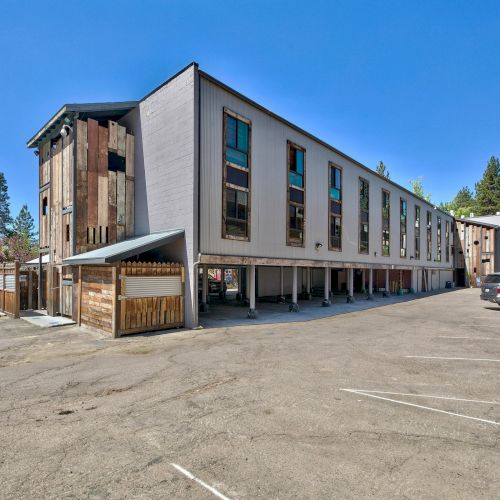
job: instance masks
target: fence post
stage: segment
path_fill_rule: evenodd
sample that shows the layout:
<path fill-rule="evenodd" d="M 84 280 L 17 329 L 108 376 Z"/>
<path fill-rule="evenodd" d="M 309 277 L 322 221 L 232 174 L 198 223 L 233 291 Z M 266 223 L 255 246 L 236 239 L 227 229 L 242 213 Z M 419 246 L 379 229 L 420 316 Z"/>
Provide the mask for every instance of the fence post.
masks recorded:
<path fill-rule="evenodd" d="M 15 261 L 14 265 L 15 279 L 15 303 L 14 318 L 17 318 L 16 319 L 20 317 L 20 263 L 19 261 Z"/>
<path fill-rule="evenodd" d="M 114 338 L 119 338 L 120 322 L 120 302 L 118 299 L 120 283 L 119 277 L 120 271 L 119 265 L 114 265 L 112 268 L 113 297 L 112 298 L 112 334 Z"/>

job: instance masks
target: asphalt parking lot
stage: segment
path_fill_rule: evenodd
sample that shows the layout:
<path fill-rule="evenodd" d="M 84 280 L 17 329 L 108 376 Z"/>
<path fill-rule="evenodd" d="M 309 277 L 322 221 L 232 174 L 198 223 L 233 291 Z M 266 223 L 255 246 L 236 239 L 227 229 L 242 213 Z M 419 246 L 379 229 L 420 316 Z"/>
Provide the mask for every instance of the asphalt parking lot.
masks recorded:
<path fill-rule="evenodd" d="M 232 498 L 499 498 L 500 482 L 500 307 L 481 304 L 478 290 L 459 290 L 439 295 L 313 321 L 209 329 L 113 340 L 74 326 L 41 330 L 23 321 L 0 318 L 0 498 Z"/>

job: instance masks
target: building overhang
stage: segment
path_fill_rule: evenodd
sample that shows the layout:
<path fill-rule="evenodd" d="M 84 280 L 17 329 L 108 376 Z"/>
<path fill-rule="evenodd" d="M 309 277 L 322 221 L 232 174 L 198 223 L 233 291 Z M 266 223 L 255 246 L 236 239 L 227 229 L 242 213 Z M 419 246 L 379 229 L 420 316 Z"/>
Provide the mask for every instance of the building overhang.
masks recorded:
<path fill-rule="evenodd" d="M 71 125 L 76 118 L 84 119 L 89 118 L 99 119 L 104 118 L 116 121 L 118 120 L 138 105 L 138 101 L 129 101 L 125 102 L 113 102 L 97 103 L 75 104 L 66 104 L 59 109 L 55 114 L 32 138 L 27 141 L 27 148 L 36 148 L 42 143 L 58 136 L 63 125 Z"/>
<path fill-rule="evenodd" d="M 160 247 L 184 237 L 184 229 L 174 229 L 166 231 L 157 232 L 146 235 L 133 238 L 117 243 L 67 258 L 63 260 L 63 265 L 96 265 L 111 264 L 140 254 Z"/>

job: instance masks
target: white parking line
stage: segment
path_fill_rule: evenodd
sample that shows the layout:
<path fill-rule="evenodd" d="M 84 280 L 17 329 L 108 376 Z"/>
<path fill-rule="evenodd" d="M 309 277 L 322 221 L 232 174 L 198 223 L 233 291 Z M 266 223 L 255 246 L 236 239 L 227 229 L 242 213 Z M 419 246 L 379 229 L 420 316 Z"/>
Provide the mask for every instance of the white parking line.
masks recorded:
<path fill-rule="evenodd" d="M 459 398 L 448 396 L 441 396 L 421 394 L 408 393 L 404 393 L 384 391 L 380 391 L 359 389 L 352 389 L 352 391 L 356 391 L 364 393 L 370 393 L 392 395 L 406 396 L 427 398 L 447 400 L 467 402 L 486 404 L 496 405 L 500 405 L 500 401 L 490 401 L 469 399 Z"/>
<path fill-rule="evenodd" d="M 188 478 L 196 482 L 209 491 L 215 496 L 223 500 L 231 500 L 213 487 L 209 485 L 200 479 L 196 477 L 190 472 L 185 469 L 179 465 L 174 463 L 169 464 L 172 466 Z"/>
<path fill-rule="evenodd" d="M 458 336 L 438 336 L 437 338 L 455 339 L 474 340 L 500 340 L 500 337 L 478 337 Z"/>
<path fill-rule="evenodd" d="M 408 355 L 404 357 L 407 358 L 426 359 L 449 360 L 454 360 L 473 361 L 496 362 L 500 362 L 500 359 L 482 358 L 473 358 L 451 357 L 446 357 L 430 356 Z"/>
<path fill-rule="evenodd" d="M 470 416 L 458 413 L 443 410 L 430 407 L 407 402 L 375 395 L 363 392 L 361 390 L 347 389 L 339 389 L 342 391 L 373 398 L 408 406 L 426 410 L 458 417 L 490 424 L 497 426 L 500 426 L 500 422 L 493 421 Z"/>

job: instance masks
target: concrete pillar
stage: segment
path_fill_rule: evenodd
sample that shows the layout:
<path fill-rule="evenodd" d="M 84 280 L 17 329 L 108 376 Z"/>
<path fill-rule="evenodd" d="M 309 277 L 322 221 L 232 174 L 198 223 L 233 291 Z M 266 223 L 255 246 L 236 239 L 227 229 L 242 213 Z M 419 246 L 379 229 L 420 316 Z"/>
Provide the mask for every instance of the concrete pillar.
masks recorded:
<path fill-rule="evenodd" d="M 202 269 L 202 300 L 200 306 L 200 312 L 208 312 L 209 309 L 208 304 L 208 266 L 203 264 Z"/>
<path fill-rule="evenodd" d="M 225 268 L 222 267 L 221 270 L 221 289 L 219 295 L 221 299 L 225 298 L 224 286 L 225 282 Z"/>
<path fill-rule="evenodd" d="M 348 289 L 348 293 L 347 302 L 352 304 L 355 300 L 353 295 L 354 293 L 354 269 L 350 268 L 348 270 L 347 268 Z"/>
<path fill-rule="evenodd" d="M 416 269 L 412 269 L 414 270 L 411 270 L 411 290 L 414 293 L 418 292 L 418 278 L 417 280 L 418 275 L 418 271 Z"/>
<path fill-rule="evenodd" d="M 366 292 L 366 274 L 365 269 L 362 269 L 362 291 L 365 292 Z"/>
<path fill-rule="evenodd" d="M 390 288 L 389 273 L 389 269 L 386 269 L 385 272 L 385 290 L 383 296 L 385 297 L 389 297 L 390 295 Z"/>
<path fill-rule="evenodd" d="M 329 267 L 325 267 L 324 272 L 324 298 L 322 302 L 322 307 L 326 307 L 330 306 L 331 302 L 330 301 L 330 272 L 331 272 Z"/>
<path fill-rule="evenodd" d="M 311 287 L 311 275 L 312 269 L 309 267 L 307 267 L 306 270 L 306 299 L 308 300 L 312 300 Z"/>
<path fill-rule="evenodd" d="M 248 318 L 253 319 L 257 317 L 256 304 L 256 282 L 255 278 L 256 274 L 256 266 L 251 264 L 248 268 L 248 285 L 249 305 Z"/>
<path fill-rule="evenodd" d="M 368 271 L 368 291 L 367 300 L 373 300 L 373 270 L 371 267 Z"/>
<path fill-rule="evenodd" d="M 293 265 L 292 270 L 293 274 L 292 297 L 292 302 L 289 307 L 290 312 L 298 312 L 299 308 L 297 299 L 298 295 L 298 286 L 297 271 L 297 267 Z"/>
<path fill-rule="evenodd" d="M 280 293 L 278 299 L 278 303 L 284 304 L 286 302 L 284 294 L 284 270 L 283 266 L 280 266 Z"/>

